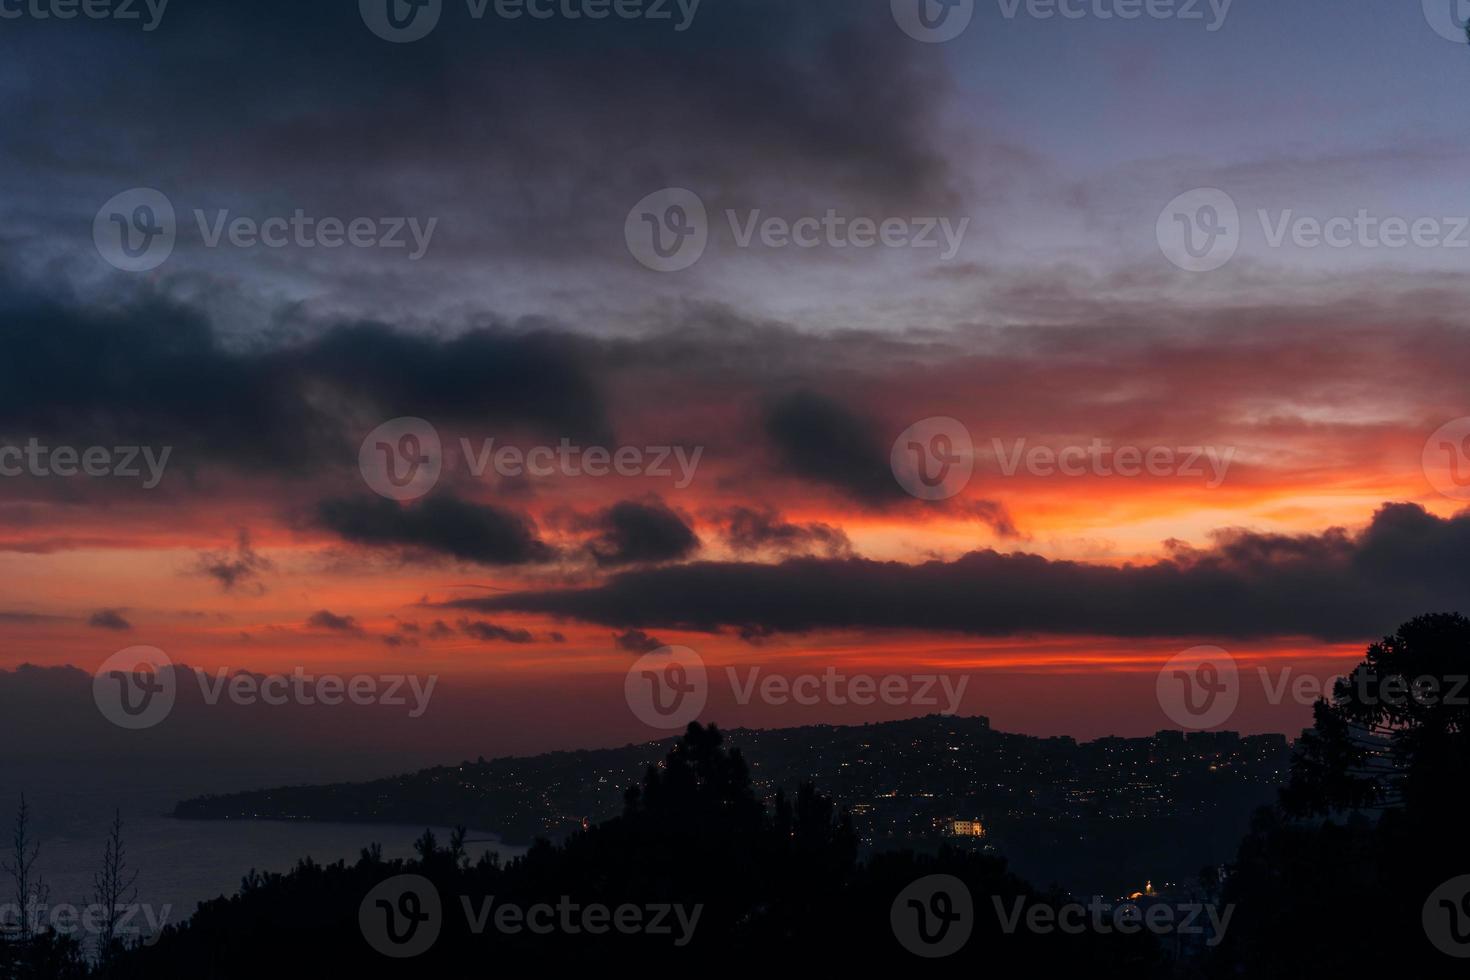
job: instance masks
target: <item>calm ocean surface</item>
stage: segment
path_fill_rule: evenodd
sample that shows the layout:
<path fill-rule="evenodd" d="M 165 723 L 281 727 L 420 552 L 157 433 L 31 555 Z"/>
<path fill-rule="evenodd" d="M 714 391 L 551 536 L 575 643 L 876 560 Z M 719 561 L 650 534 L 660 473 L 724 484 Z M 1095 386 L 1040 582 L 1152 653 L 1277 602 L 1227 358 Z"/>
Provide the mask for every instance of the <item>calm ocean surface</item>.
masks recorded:
<path fill-rule="evenodd" d="M 404 826 L 262 821 L 186 821 L 165 817 L 146 817 L 124 826 L 127 862 L 138 871 L 138 901 L 161 909 L 171 906 L 170 921 L 186 918 L 201 901 L 238 892 L 241 878 L 250 870 L 286 872 L 307 855 L 320 863 L 356 860 L 361 849 L 371 843 L 381 843 L 386 858 L 413 856 L 412 843 L 424 829 Z M 92 835 L 50 838 L 42 842 L 40 868 L 51 888 L 51 903 L 87 904 L 106 838 Z M 495 843 L 477 843 L 470 848 L 473 860 L 486 850 L 498 851 L 504 860 L 525 851 Z M 449 828 L 434 828 L 441 842 L 448 839 Z M 490 836 L 471 833 L 473 839 Z"/>
<path fill-rule="evenodd" d="M 182 821 L 166 815 L 178 797 L 168 793 L 121 794 L 69 787 L 63 790 L 27 792 L 33 815 L 33 835 L 41 847 L 36 866 L 50 888 L 50 906 L 66 903 L 83 908 L 92 902 L 93 876 L 100 864 L 113 807 L 121 808 L 126 862 L 137 873 L 137 902 L 148 907 L 154 916 L 173 923 L 188 917 L 202 901 L 237 893 L 242 877 L 251 870 L 285 872 L 307 855 L 319 863 L 356 860 L 361 849 L 372 843 L 381 843 L 385 857 L 409 857 L 424 827 L 394 825 L 267 821 Z M 497 851 L 504 860 L 524 853 L 525 848 L 503 845 L 493 835 L 470 830 L 472 860 L 485 851 Z M 12 812 L 0 813 L 0 828 L 8 848 Z M 11 901 L 8 880 L 0 884 L 0 901 Z M 440 842 L 447 841 L 450 828 L 435 827 Z"/>

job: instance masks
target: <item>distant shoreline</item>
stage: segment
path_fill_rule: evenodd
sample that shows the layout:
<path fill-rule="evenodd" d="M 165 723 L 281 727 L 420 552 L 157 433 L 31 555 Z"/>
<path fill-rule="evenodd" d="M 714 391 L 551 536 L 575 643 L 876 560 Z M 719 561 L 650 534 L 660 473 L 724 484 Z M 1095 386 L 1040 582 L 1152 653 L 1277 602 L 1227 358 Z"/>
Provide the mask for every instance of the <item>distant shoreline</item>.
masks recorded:
<path fill-rule="evenodd" d="M 342 817 L 323 817 L 276 815 L 196 814 L 181 814 L 176 812 L 159 814 L 159 818 L 193 822 L 216 822 L 310 824 L 317 826 L 328 826 L 335 824 L 347 827 L 372 826 L 434 829 L 434 825 L 416 821 Z M 518 848 L 530 847 L 531 841 L 515 841 L 496 831 L 484 829 L 466 828 L 466 843 L 496 843 Z"/>

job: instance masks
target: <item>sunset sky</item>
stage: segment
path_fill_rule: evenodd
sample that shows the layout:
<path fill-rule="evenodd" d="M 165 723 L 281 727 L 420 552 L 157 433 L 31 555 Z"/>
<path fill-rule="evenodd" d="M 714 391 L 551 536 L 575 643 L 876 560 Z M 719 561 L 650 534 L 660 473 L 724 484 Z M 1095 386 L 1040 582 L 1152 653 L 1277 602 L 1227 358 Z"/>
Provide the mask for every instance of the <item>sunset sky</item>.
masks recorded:
<path fill-rule="evenodd" d="M 398 45 L 373 36 L 352 2 L 210 5 L 173 0 L 155 30 L 115 21 L 0 21 L 0 311 L 8 356 L 0 393 L 0 446 L 171 447 L 162 477 L 0 476 L 0 665 L 96 666 L 120 648 L 144 643 L 201 669 L 420 671 L 524 690 L 613 678 L 658 642 L 690 646 L 712 663 L 813 671 L 974 673 L 964 708 L 1038 734 L 1152 731 L 1170 724 L 1150 701 L 1159 664 L 1196 643 L 1224 646 L 1245 665 L 1290 663 L 1330 672 L 1411 614 L 1467 609 L 1470 494 L 1430 436 L 1470 412 L 1470 338 L 1463 328 L 1470 246 L 1272 245 L 1281 216 L 1431 219 L 1452 233 L 1469 208 L 1464 118 L 1470 48 L 1444 38 L 1419 3 L 1237 0 L 1214 31 L 1206 20 L 1040 19 L 981 0 L 965 34 L 936 45 L 900 31 L 887 0 L 704 0 L 692 22 L 477 20 L 453 0 L 428 38 Z M 848 218 L 969 221 L 958 248 L 742 246 L 730 219 L 822 217 L 831 209 Z M 422 258 L 409 248 L 207 245 L 221 211 L 259 221 L 300 211 L 314 218 L 436 220 Z M 664 475 L 476 476 L 460 441 L 476 446 L 677 447 L 698 466 Z M 708 207 L 708 248 L 689 269 L 659 273 L 639 264 L 624 237 L 630 208 L 663 188 L 688 188 Z M 1239 207 L 1239 251 L 1221 269 L 1190 273 L 1167 259 L 1157 232 L 1169 202 L 1196 188 L 1220 189 Z M 443 443 L 443 474 L 423 497 L 401 502 L 374 492 L 358 463 L 368 433 L 401 417 L 427 420 Z M 103 204 L 136 187 L 160 191 L 178 214 L 174 251 L 148 272 L 114 269 L 93 242 Z M 894 476 L 889 451 L 908 426 L 940 416 L 964 425 L 974 476 L 952 498 L 918 500 Z M 1007 452 L 1098 444 L 1199 456 L 1200 474 L 1005 473 Z M 1241 718 L 1231 727 L 1282 730 L 1308 721 L 1303 706 Z M 1199 449 L 1229 457 L 1218 480 Z"/>

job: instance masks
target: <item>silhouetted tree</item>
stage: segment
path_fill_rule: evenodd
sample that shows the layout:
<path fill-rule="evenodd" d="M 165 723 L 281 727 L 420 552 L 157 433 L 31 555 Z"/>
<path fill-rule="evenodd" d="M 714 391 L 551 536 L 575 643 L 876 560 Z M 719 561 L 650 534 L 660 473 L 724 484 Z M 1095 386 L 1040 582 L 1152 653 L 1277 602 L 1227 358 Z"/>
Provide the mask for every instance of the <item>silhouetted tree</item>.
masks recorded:
<path fill-rule="evenodd" d="M 34 934 L 33 912 L 46 903 L 49 896 L 49 889 L 36 867 L 40 845 L 30 835 L 30 809 L 22 793 L 12 828 L 10 856 L 1 866 L 11 876 L 16 909 L 20 920 L 18 927 L 20 939 L 30 939 Z"/>
<path fill-rule="evenodd" d="M 1314 705 L 1315 727 L 1303 733 L 1282 802 L 1288 813 L 1301 816 L 1344 810 L 1411 807 L 1418 817 L 1450 813 L 1463 820 L 1470 759 L 1470 622 L 1456 613 L 1419 616 L 1368 648 L 1364 661 L 1336 683 L 1331 697 Z"/>
<path fill-rule="evenodd" d="M 16 920 L 12 929 L 0 934 L 0 977 L 4 980 L 82 980 L 89 972 L 80 944 L 74 938 L 36 927 L 36 920 L 44 912 L 49 896 L 49 889 L 36 868 L 40 845 L 32 837 L 30 807 L 22 795 L 12 830 L 10 857 L 0 864 L 12 879 Z"/>
<path fill-rule="evenodd" d="M 1263 809 L 1256 816 L 1225 881 L 1222 895 L 1237 910 L 1224 942 L 1210 960 L 1210 973 L 1221 976 L 1280 977 L 1463 976 L 1463 962 L 1445 955 L 1430 943 L 1422 916 L 1426 900 L 1444 881 L 1470 872 L 1470 838 L 1465 834 L 1470 767 L 1466 744 L 1470 707 L 1470 620 L 1454 613 L 1419 616 L 1369 648 L 1363 661 L 1314 707 L 1315 724 L 1299 741 L 1279 809 Z"/>
<path fill-rule="evenodd" d="M 450 859 L 456 867 L 463 867 L 467 862 L 465 843 L 468 831 L 462 826 L 456 826 L 451 833 L 448 849 Z"/>
<path fill-rule="evenodd" d="M 115 945 L 120 941 L 117 932 L 122 907 L 135 901 L 137 893 L 135 886 L 138 872 L 128 868 L 125 858 L 120 809 L 115 814 L 105 846 L 101 869 L 94 875 L 94 902 L 101 907 L 103 916 L 98 939 L 98 959 L 105 962 L 115 955 Z"/>

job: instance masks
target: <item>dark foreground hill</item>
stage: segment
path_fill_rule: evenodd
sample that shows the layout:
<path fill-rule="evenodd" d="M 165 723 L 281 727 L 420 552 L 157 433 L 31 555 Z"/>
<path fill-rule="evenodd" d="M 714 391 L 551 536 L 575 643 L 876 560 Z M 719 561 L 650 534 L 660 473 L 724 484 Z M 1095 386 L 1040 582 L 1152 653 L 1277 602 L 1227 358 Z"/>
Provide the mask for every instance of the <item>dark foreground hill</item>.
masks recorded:
<path fill-rule="evenodd" d="M 503 865 L 489 856 L 471 867 L 458 834 L 446 845 L 426 834 L 413 861 L 386 861 L 371 848 L 353 866 L 304 863 L 288 875 L 248 875 L 238 896 L 204 904 L 188 923 L 168 929 L 158 943 L 122 951 L 104 974 L 116 978 L 255 978 L 285 969 L 292 975 L 462 977 L 498 973 L 678 969 L 722 975 L 734 970 L 821 969 L 824 974 L 859 970 L 966 970 L 1049 976 L 1162 977 L 1175 951 L 1149 931 L 1035 929 L 1029 917 L 1053 915 L 1070 897 L 1034 890 L 990 854 L 944 850 L 935 855 L 885 854 L 861 862 L 850 821 L 809 784 L 767 806 L 755 796 L 741 752 L 726 751 L 718 731 L 694 727 L 625 797 L 621 814 Z"/>

